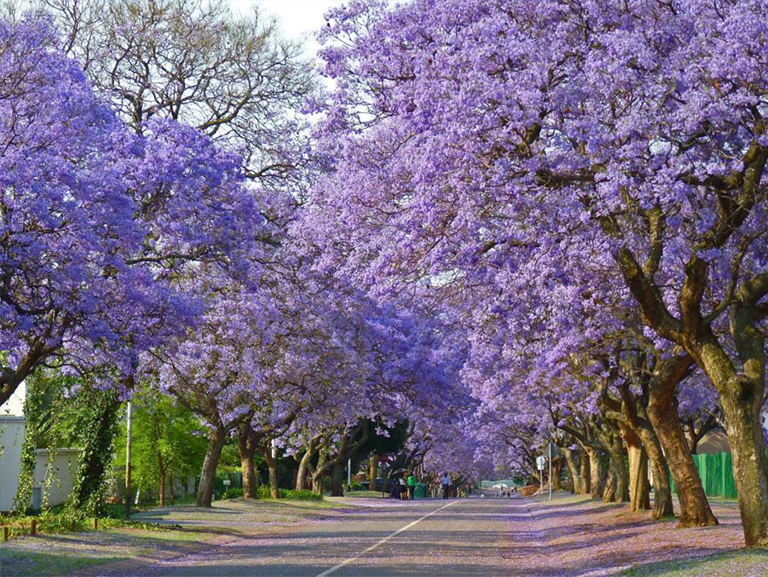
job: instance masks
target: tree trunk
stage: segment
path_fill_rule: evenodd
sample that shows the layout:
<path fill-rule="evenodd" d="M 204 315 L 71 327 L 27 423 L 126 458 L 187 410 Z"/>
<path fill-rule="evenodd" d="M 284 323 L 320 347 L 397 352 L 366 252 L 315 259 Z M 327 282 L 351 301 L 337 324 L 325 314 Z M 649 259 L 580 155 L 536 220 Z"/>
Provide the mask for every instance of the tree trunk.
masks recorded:
<path fill-rule="evenodd" d="M 314 455 L 315 454 L 308 449 L 304 454 L 299 462 L 299 465 L 296 480 L 296 484 L 295 488 L 298 491 L 307 489 L 306 484 L 308 469 L 310 462 Z"/>
<path fill-rule="evenodd" d="M 713 526 L 719 524 L 711 510 L 700 479 L 699 474 L 690 452 L 689 446 L 682 429 L 675 405 L 671 403 L 657 403 L 653 391 L 651 395 L 648 408 L 648 414 L 663 450 L 674 480 L 680 504 L 680 518 L 679 527 Z"/>
<path fill-rule="evenodd" d="M 561 475 L 563 464 L 562 459 L 553 460 L 552 465 L 552 490 L 557 491 L 561 490 Z"/>
<path fill-rule="evenodd" d="M 642 444 L 640 437 L 633 432 L 628 426 L 622 428 L 627 447 L 629 465 L 629 475 L 630 509 L 633 513 L 651 509 L 650 502 L 650 490 L 648 480 L 648 456 Z"/>
<path fill-rule="evenodd" d="M 344 495 L 343 491 L 344 469 L 343 462 L 337 462 L 333 465 L 331 477 L 331 496 L 339 497 Z"/>
<path fill-rule="evenodd" d="M 197 494 L 196 505 L 203 507 L 211 507 L 213 496 L 215 475 L 220 456 L 223 448 L 226 442 L 226 430 L 222 427 L 218 427 L 210 431 L 209 443 L 202 468 L 200 482 Z"/>
<path fill-rule="evenodd" d="M 610 472 L 614 480 L 615 493 L 613 501 L 618 503 L 629 502 L 630 498 L 629 493 L 629 477 L 624 458 L 625 452 L 621 438 L 616 430 L 610 437 L 610 443 L 608 447 Z"/>
<path fill-rule="evenodd" d="M 580 469 L 581 487 L 580 494 L 591 494 L 590 458 L 586 451 L 582 448 L 579 453 L 580 457 L 579 463 Z"/>
<path fill-rule="evenodd" d="M 241 466 L 243 487 L 243 494 L 245 498 L 254 499 L 258 499 L 258 483 L 256 469 L 254 459 L 255 450 L 253 448 L 245 452 L 240 451 Z"/>
<path fill-rule="evenodd" d="M 727 432 L 733 460 L 733 469 L 746 545 L 750 547 L 768 546 L 768 464 L 764 434 L 761 424 L 761 398 L 754 395 L 754 387 L 740 383 L 735 384 L 731 383 L 720 396 L 727 423 Z M 744 376 L 740 374 L 741 379 L 746 380 Z"/>
<path fill-rule="evenodd" d="M 585 448 L 588 456 L 590 473 L 590 494 L 593 499 L 600 499 L 603 495 L 605 486 L 604 479 L 604 468 L 602 463 L 601 454 L 597 449 L 591 448 Z"/>
<path fill-rule="evenodd" d="M 571 488 L 571 492 L 580 494 L 582 493 L 583 481 L 580 474 L 579 465 L 576 461 L 577 450 L 568 448 L 562 448 L 560 449 L 564 456 L 566 465 L 572 480 Z"/>
<path fill-rule="evenodd" d="M 375 452 L 371 456 L 369 462 L 368 472 L 369 488 L 373 490 L 375 482 L 377 476 L 378 462 L 378 456 Z"/>
<path fill-rule="evenodd" d="M 657 519 L 674 516 L 671 486 L 669 476 L 669 469 L 656 434 L 652 428 L 641 427 L 637 429 L 638 434 L 643 442 L 648 457 L 653 479 L 654 493 L 654 498 L 652 518 Z"/>
<path fill-rule="evenodd" d="M 607 476 L 606 481 L 604 486 L 603 497 L 602 499 L 604 503 L 611 503 L 615 502 L 617 493 L 616 476 L 610 472 Z"/>
<path fill-rule="evenodd" d="M 279 491 L 277 467 L 276 459 L 272 455 L 272 448 L 269 442 L 265 446 L 263 453 L 267 464 L 269 476 L 269 482 L 271 498 L 276 500 L 279 499 Z"/>
<path fill-rule="evenodd" d="M 697 448 L 698 442 L 696 438 L 695 429 L 694 425 L 695 421 L 693 418 L 688 418 L 686 421 L 686 426 L 684 430 L 684 433 L 688 442 L 690 451 L 693 455 L 697 453 Z"/>
<path fill-rule="evenodd" d="M 162 458 L 162 457 L 158 452 L 158 460 L 160 475 L 159 500 L 159 506 L 164 507 L 166 503 L 165 497 L 166 489 L 166 473 Z"/>
<path fill-rule="evenodd" d="M 250 417 L 243 420 L 237 427 L 238 450 L 241 462 L 241 468 L 243 484 L 243 493 L 245 498 L 258 499 L 258 479 L 255 465 L 254 456 L 264 435 L 263 431 L 255 431 L 252 426 Z"/>

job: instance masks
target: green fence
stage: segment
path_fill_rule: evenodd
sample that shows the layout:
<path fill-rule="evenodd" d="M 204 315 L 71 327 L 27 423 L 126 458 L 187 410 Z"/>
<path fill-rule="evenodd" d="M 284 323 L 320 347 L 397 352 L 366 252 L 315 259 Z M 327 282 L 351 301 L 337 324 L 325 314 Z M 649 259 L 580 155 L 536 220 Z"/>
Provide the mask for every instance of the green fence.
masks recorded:
<path fill-rule="evenodd" d="M 718 453 L 714 454 L 704 454 L 692 455 L 699 473 L 703 487 L 707 496 L 716 496 L 728 498 L 737 498 L 737 493 L 733 473 L 733 465 L 732 458 L 730 453 Z M 673 492 L 675 490 L 674 482 L 671 478 Z"/>

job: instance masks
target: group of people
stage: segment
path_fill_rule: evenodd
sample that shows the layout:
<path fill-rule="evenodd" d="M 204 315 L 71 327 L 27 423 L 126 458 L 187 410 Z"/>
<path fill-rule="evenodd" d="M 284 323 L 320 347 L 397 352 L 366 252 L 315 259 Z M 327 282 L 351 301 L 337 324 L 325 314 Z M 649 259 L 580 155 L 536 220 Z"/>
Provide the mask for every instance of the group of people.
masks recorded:
<path fill-rule="evenodd" d="M 510 488 L 503 485 L 500 485 L 497 497 L 511 497 L 513 493 L 517 493 L 517 487 L 514 487 Z"/>
<path fill-rule="evenodd" d="M 418 480 L 413 472 L 408 477 L 403 476 L 398 479 L 398 483 L 392 489 L 390 496 L 402 500 L 414 500 L 415 496 L 415 491 Z M 451 479 L 449 473 L 443 473 L 438 479 L 434 480 L 430 486 L 435 489 L 433 492 L 434 497 L 438 493 L 437 488 L 439 486 L 441 495 L 443 499 L 448 499 L 451 495 Z M 472 493 L 471 485 L 467 484 L 456 490 L 462 493 L 456 496 L 465 496 Z"/>
<path fill-rule="evenodd" d="M 397 484 L 393 488 L 390 494 L 391 497 L 400 499 L 401 500 L 414 500 L 417 481 L 415 474 L 411 473 L 407 478 L 404 476 L 400 477 Z"/>

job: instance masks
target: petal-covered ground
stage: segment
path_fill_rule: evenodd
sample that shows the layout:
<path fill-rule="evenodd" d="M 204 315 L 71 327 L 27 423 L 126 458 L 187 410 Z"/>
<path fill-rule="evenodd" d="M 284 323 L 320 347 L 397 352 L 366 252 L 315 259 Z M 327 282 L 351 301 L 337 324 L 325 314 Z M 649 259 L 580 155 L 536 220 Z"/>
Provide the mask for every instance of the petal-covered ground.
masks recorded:
<path fill-rule="evenodd" d="M 713 508 L 721 523 L 718 527 L 677 529 L 675 520 L 652 522 L 645 513 L 630 514 L 627 505 L 604 504 L 584 497 L 558 493 L 553 500 L 479 497 L 457 501 L 431 501 L 402 502 L 372 498 L 331 500 L 321 503 L 225 501 L 210 510 L 187 507 L 159 509 L 140 515 L 145 520 L 180 525 L 154 536 L 111 532 L 58 535 L 21 539 L 0 547 L 1 577 L 41 575 L 191 577 L 197 576 L 270 577 L 435 576 L 584 577 L 616 575 L 639 577 L 693 576 L 768 577 L 768 551 L 744 551 L 737 505 L 730 501 L 713 501 Z M 58 567 L 49 562 L 56 557 L 62 560 Z M 48 564 L 33 556 L 47 555 Z"/>

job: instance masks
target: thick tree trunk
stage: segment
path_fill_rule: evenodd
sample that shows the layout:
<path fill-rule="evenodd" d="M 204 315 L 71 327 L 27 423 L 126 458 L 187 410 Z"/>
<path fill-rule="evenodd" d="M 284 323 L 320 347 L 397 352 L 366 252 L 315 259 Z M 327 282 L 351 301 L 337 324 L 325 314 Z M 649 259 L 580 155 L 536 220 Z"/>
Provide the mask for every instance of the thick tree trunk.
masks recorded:
<path fill-rule="evenodd" d="M 553 459 L 552 468 L 552 490 L 557 491 L 561 490 L 561 475 L 563 464 L 562 459 Z"/>
<path fill-rule="evenodd" d="M 337 496 L 335 497 L 343 496 L 344 466 L 342 462 L 337 462 L 333 465 L 331 477 L 331 496 Z"/>
<path fill-rule="evenodd" d="M 663 450 L 674 480 L 680 503 L 680 518 L 679 527 L 709 526 L 719 524 L 711 510 L 696 467 L 691 455 L 688 443 L 682 429 L 675 405 L 670 402 L 657 402 L 652 391 L 648 408 L 648 414 Z"/>
<path fill-rule="evenodd" d="M 761 404 L 754 394 L 756 387 L 741 383 L 730 383 L 724 393 L 720 396 L 727 423 L 727 432 L 733 460 L 733 469 L 746 545 L 750 547 L 759 547 L 768 546 L 768 466 L 765 441 L 761 423 Z"/>
<path fill-rule="evenodd" d="M 240 452 L 241 465 L 243 488 L 243 494 L 245 498 L 254 499 L 258 499 L 258 482 L 254 458 L 255 450 L 251 449 L 246 452 Z"/>
<path fill-rule="evenodd" d="M 580 474 L 579 465 L 576 460 L 577 458 L 577 451 L 569 448 L 562 448 L 560 449 L 564 456 L 565 462 L 572 480 L 571 488 L 571 492 L 580 494 L 582 493 L 583 481 Z"/>
<path fill-rule="evenodd" d="M 258 482 L 254 459 L 257 446 L 257 439 L 250 424 L 250 419 L 239 425 L 237 429 L 238 449 L 241 462 L 241 469 L 243 484 L 243 493 L 245 498 L 254 499 L 258 499 Z"/>
<path fill-rule="evenodd" d="M 614 489 L 613 502 L 621 503 L 629 501 L 629 477 L 625 464 L 623 443 L 617 433 L 612 434 L 608 448 L 610 475 L 613 480 L 612 484 Z"/>
<path fill-rule="evenodd" d="M 611 503 L 615 502 L 617 493 L 616 480 L 616 475 L 609 473 L 604 486 L 603 497 L 602 499 L 604 503 Z"/>
<path fill-rule="evenodd" d="M 593 499 L 599 499 L 603 497 L 605 487 L 604 476 L 604 468 L 602 463 L 601 454 L 597 449 L 591 448 L 586 448 L 590 469 L 590 494 Z"/>
<path fill-rule="evenodd" d="M 650 490 L 648 480 L 648 456 L 642 444 L 640 437 L 633 432 L 629 427 L 624 427 L 623 432 L 627 447 L 629 466 L 630 511 L 637 512 L 650 509 Z"/>
<path fill-rule="evenodd" d="M 669 471 L 666 460 L 655 432 L 650 428 L 641 427 L 637 429 L 638 434 L 642 440 L 648 457 L 653 479 L 654 493 L 654 499 L 652 517 L 658 519 L 669 517 L 674 515 L 671 487 L 669 476 Z"/>
<path fill-rule="evenodd" d="M 272 448 L 268 442 L 263 451 L 266 463 L 268 468 L 270 492 L 271 498 L 276 500 L 279 499 L 279 491 L 277 467 L 277 463 L 272 454 Z"/>
<path fill-rule="evenodd" d="M 304 490 L 307 488 L 306 482 L 310 462 L 314 455 L 311 451 L 307 450 L 304 454 L 299 462 L 299 465 L 297 474 L 295 487 L 297 491 Z"/>
<path fill-rule="evenodd" d="M 209 443 L 202 468 L 200 482 L 197 494 L 196 505 L 203 507 L 211 507 L 213 495 L 215 475 L 221 452 L 226 442 L 226 430 L 222 427 L 218 427 L 210 431 Z"/>
<path fill-rule="evenodd" d="M 582 483 L 580 493 L 583 494 L 591 494 L 591 488 L 590 461 L 589 456 L 585 450 L 581 448 L 580 453 L 580 458 L 579 462 L 581 483 Z"/>

